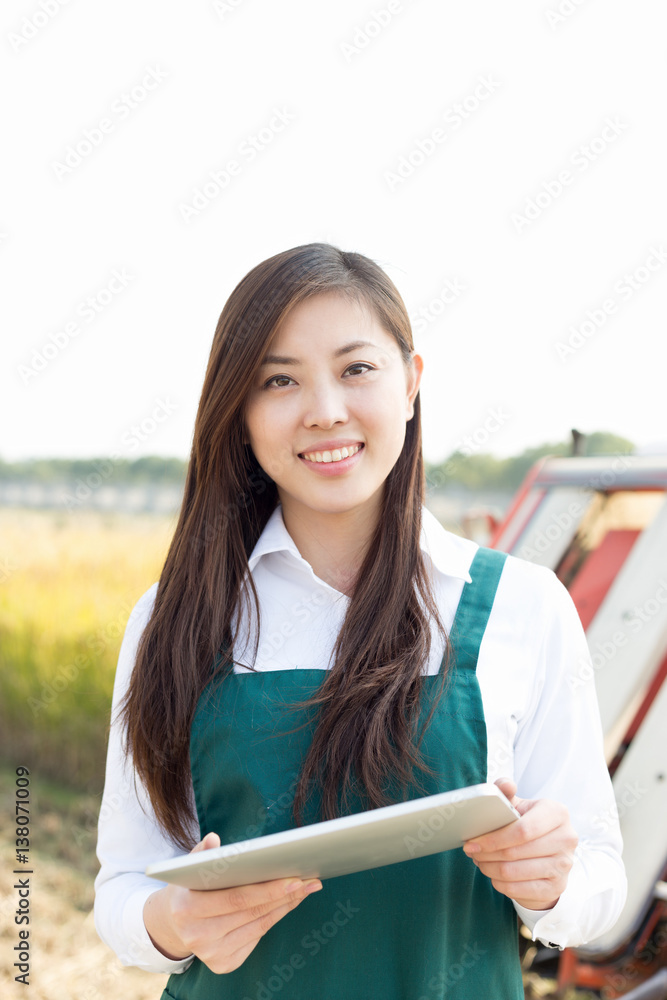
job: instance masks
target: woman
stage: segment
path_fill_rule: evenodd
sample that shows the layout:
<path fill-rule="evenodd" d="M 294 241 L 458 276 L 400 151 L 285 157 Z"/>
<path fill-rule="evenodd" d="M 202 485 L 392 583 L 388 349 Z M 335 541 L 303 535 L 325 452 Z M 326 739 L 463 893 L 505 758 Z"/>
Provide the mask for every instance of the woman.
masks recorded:
<path fill-rule="evenodd" d="M 481 547 L 444 530 L 425 507 L 419 393 L 423 362 L 414 349 L 405 304 L 387 275 L 368 258 L 317 242 L 277 254 L 251 270 L 232 292 L 219 319 L 203 388 L 180 516 L 159 582 L 138 601 L 126 629 L 116 678 L 105 790 L 99 830 L 95 915 L 98 932 L 126 964 L 172 973 L 163 997 L 320 999 L 522 998 L 516 914 L 540 940 L 562 948 L 592 939 L 614 924 L 626 896 L 619 828 L 598 822 L 613 813 L 613 793 L 601 749 L 600 725 L 592 682 L 568 683 L 589 659 L 583 629 L 567 592 L 551 571 Z M 204 892 L 157 884 L 142 873 L 148 862 L 496 778 L 522 818 L 460 849 L 330 880 L 282 879 L 236 889 Z"/>

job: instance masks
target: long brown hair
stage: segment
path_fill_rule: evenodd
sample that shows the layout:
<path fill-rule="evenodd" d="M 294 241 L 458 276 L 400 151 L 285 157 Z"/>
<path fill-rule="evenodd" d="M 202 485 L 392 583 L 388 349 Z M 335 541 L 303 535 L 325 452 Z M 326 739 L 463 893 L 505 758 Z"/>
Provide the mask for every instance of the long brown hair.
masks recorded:
<path fill-rule="evenodd" d="M 247 561 L 279 499 L 275 482 L 259 465 L 244 437 L 244 404 L 274 333 L 292 308 L 310 296 L 334 291 L 368 307 L 398 343 L 404 364 L 410 365 L 413 345 L 410 323 L 402 297 L 384 271 L 367 257 L 323 243 L 312 243 L 281 252 L 254 267 L 235 287 L 224 306 L 216 328 L 195 423 L 193 442 L 179 518 L 158 584 L 153 610 L 141 637 L 129 688 L 119 712 L 125 728 L 125 746 L 149 795 L 158 823 L 177 845 L 189 851 L 193 845 L 189 761 L 190 728 L 197 700 L 212 675 L 212 667 L 221 649 L 233 649 L 232 621 L 237 603 L 249 613 L 252 592 L 256 615 L 253 663 L 259 643 L 260 604 Z M 431 653 L 431 618 L 448 645 L 420 548 L 421 518 L 425 487 L 418 392 L 401 454 L 386 480 L 381 513 L 334 648 L 333 663 L 310 704 L 320 706 L 314 736 L 298 781 L 293 806 L 294 821 L 298 826 L 311 781 L 322 782 L 322 818 L 340 815 L 341 803 L 355 784 L 366 795 L 369 808 L 387 804 L 387 783 L 394 777 L 404 789 L 417 770 L 432 773 L 418 752 L 433 706 L 417 738 L 423 668 Z"/>

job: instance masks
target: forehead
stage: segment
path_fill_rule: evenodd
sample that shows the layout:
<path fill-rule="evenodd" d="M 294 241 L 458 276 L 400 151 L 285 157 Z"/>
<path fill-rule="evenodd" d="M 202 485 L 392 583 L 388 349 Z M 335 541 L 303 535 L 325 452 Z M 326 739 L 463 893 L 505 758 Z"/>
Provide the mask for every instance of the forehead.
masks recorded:
<path fill-rule="evenodd" d="M 295 352 L 298 347 L 303 352 L 320 353 L 323 349 L 332 354 L 338 349 L 338 355 L 344 353 L 341 349 L 344 345 L 354 350 L 353 344 L 361 350 L 379 349 L 383 351 L 398 354 L 398 345 L 394 337 L 384 329 L 374 311 L 364 302 L 351 299 L 339 293 L 327 293 L 312 296 L 295 306 L 288 314 L 278 328 L 265 355 L 266 359 L 286 353 L 290 344 Z"/>

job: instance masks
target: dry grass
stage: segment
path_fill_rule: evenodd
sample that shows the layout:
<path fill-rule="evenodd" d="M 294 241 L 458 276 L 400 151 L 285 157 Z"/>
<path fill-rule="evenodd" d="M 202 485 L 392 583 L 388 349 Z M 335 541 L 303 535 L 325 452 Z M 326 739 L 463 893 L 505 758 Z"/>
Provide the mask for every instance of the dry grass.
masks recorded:
<path fill-rule="evenodd" d="M 44 777 L 48 776 L 83 790 L 101 790 L 112 688 L 118 652 L 129 613 L 140 596 L 158 578 L 174 526 L 173 518 L 119 514 L 48 512 L 0 509 L 0 744 L 0 758 L 25 764 Z"/>
<path fill-rule="evenodd" d="M 31 956 L 28 993 L 23 985 L 15 982 L 14 947 L 18 941 L 14 915 L 18 897 L 9 878 L 4 878 L 0 895 L 0 994 L 3 998 L 28 995 L 32 1000 L 157 1000 L 168 977 L 125 967 L 97 936 L 92 917 L 93 881 L 98 865 L 94 851 L 96 835 L 96 809 L 100 805 L 93 796 L 80 795 L 36 779 L 31 783 L 31 806 L 36 823 L 31 842 L 30 950 Z M 14 801 L 14 772 L 5 767 L 0 773 L 0 849 L 3 859 L 15 857 L 15 836 L 10 817 Z"/>

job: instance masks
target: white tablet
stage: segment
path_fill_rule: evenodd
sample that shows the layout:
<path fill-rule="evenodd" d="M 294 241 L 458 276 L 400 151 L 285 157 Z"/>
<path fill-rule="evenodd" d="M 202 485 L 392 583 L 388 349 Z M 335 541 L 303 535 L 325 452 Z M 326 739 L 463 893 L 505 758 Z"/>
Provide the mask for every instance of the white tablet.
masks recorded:
<path fill-rule="evenodd" d="M 219 889 L 288 877 L 325 879 L 408 860 L 459 847 L 467 840 L 500 828 L 519 818 L 519 814 L 496 785 L 485 783 L 375 809 L 161 861 L 148 866 L 144 873 L 156 879 L 193 889 Z"/>

